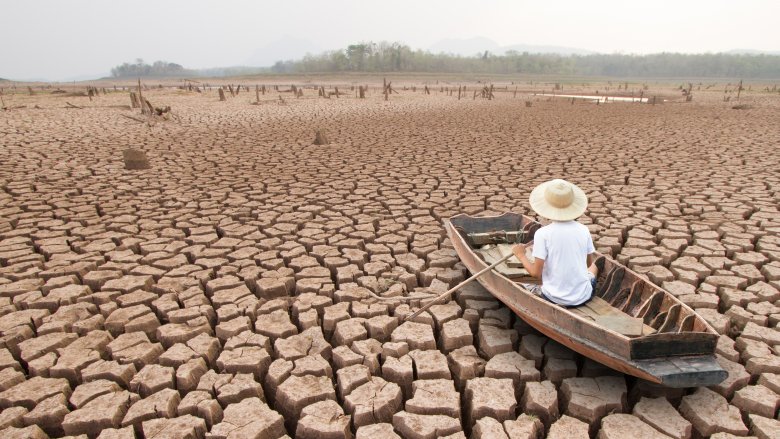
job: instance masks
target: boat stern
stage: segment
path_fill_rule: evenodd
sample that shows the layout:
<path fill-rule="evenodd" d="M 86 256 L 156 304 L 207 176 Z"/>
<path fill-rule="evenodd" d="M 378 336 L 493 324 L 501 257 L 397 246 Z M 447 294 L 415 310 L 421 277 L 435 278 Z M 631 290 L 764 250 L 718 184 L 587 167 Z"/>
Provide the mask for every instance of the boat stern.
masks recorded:
<path fill-rule="evenodd" d="M 717 385 L 728 377 L 728 372 L 721 367 L 714 355 L 707 356 L 687 356 L 640 360 L 633 360 L 634 366 L 657 379 L 659 384 L 675 388 L 682 388 Z"/>

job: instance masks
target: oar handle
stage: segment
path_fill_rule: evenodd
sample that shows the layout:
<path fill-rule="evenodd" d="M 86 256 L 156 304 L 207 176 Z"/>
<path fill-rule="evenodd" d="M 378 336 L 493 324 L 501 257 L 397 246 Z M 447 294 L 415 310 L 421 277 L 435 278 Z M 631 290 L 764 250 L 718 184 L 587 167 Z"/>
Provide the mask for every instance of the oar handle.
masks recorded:
<path fill-rule="evenodd" d="M 473 275 L 447 291 L 441 294 L 415 312 L 405 318 L 404 321 L 408 321 L 416 317 L 441 300 L 452 294 L 459 289 L 486 273 L 513 256 L 513 252 L 511 252 L 492 264 Z"/>

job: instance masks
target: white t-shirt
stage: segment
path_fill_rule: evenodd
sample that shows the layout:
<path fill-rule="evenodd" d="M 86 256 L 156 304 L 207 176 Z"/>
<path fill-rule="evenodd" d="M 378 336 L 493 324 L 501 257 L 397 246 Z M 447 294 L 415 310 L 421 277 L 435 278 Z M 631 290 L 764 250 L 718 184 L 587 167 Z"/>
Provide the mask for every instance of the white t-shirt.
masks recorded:
<path fill-rule="evenodd" d="M 586 226 L 576 221 L 554 222 L 537 230 L 534 237 L 533 256 L 545 260 L 542 275 L 542 291 L 548 298 L 557 303 L 570 306 L 578 305 L 589 299 L 592 293 L 589 273 L 587 269 L 586 256 L 596 251 L 589 231 Z"/>

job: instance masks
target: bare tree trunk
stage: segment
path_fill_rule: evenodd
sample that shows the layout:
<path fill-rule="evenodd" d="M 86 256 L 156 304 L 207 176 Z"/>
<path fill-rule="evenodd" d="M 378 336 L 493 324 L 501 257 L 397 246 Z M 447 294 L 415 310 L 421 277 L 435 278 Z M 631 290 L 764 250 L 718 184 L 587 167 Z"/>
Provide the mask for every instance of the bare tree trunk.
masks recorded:
<path fill-rule="evenodd" d="M 143 98 L 141 85 L 140 78 L 138 78 L 138 95 L 139 103 L 141 107 L 141 110 L 142 114 L 147 114 L 144 104 L 144 98 Z"/>

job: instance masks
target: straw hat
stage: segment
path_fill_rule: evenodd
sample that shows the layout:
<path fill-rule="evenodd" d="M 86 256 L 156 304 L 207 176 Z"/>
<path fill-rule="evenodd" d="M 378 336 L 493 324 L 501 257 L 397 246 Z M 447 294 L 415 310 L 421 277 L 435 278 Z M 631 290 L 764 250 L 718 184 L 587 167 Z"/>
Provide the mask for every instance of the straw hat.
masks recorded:
<path fill-rule="evenodd" d="M 545 218 L 556 221 L 566 221 L 573 220 L 581 216 L 586 209 L 588 202 L 586 194 L 577 186 L 567 181 L 560 179 L 555 179 L 541 184 L 532 190 L 529 199 L 532 209 L 539 215 Z"/>

